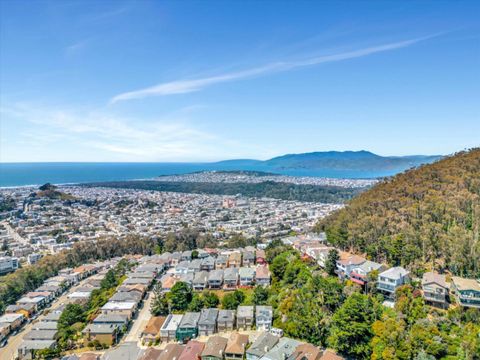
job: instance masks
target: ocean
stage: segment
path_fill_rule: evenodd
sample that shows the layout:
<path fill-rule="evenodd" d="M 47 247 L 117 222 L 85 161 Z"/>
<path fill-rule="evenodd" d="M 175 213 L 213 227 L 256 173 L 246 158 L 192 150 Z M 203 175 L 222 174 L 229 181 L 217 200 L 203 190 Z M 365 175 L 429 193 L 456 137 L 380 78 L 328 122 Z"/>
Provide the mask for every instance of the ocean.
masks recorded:
<path fill-rule="evenodd" d="M 162 175 L 182 174 L 199 171 L 216 170 L 251 170 L 272 172 L 284 175 L 297 176 L 306 176 L 340 178 L 372 178 L 391 175 L 386 173 L 351 171 L 343 171 L 299 169 L 275 169 L 265 166 L 252 166 L 230 165 L 226 163 L 0 163 L 0 187 L 9 187 L 33 185 L 40 185 L 46 183 L 63 184 L 142 179 L 150 179 Z"/>

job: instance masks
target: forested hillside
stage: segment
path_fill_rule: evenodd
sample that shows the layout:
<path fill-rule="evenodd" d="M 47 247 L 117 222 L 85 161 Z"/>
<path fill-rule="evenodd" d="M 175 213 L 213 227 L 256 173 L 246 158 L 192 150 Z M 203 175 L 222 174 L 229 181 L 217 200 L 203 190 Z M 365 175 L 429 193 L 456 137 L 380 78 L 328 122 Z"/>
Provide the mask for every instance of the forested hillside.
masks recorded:
<path fill-rule="evenodd" d="M 379 184 L 351 200 L 346 207 L 318 223 L 318 230 L 326 231 L 329 242 L 345 249 L 360 252 L 365 252 L 373 259 L 406 266 L 411 269 L 420 271 L 425 268 L 448 269 L 455 274 L 480 277 L 480 147 L 466 152 L 461 152 L 431 164 L 407 171 Z"/>

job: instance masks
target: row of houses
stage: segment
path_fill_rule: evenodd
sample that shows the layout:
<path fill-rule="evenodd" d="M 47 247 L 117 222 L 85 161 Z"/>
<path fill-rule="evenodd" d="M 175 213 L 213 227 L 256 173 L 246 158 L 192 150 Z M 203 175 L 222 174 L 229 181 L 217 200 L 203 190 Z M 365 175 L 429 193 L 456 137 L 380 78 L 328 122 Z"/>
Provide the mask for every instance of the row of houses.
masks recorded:
<path fill-rule="evenodd" d="M 184 314 L 171 314 L 166 317 L 152 317 L 142 333 L 142 337 L 145 342 L 155 342 L 159 340 L 166 342 L 171 341 L 176 341 L 185 342 L 198 336 L 210 336 L 218 332 L 224 332 L 236 330 L 251 330 L 255 324 L 256 330 L 270 330 L 272 325 L 273 317 L 273 310 L 271 306 L 266 306 L 258 305 L 256 306 L 239 306 L 237 310 L 217 309 L 215 308 L 203 309 L 199 312 L 188 312 Z"/>
<path fill-rule="evenodd" d="M 131 272 L 106 303 L 100 308 L 100 314 L 95 317 L 92 322 L 83 329 L 84 340 L 86 344 L 92 341 L 96 341 L 109 346 L 117 342 L 122 333 L 125 333 L 129 327 L 141 304 L 156 277 L 163 271 L 163 267 L 157 264 L 145 263 L 138 266 Z"/>
<path fill-rule="evenodd" d="M 154 348 L 148 348 L 144 354 L 138 359 L 142 360 L 240 360 L 244 359 L 249 360 L 341 360 L 343 358 L 327 350 L 323 351 L 319 348 L 311 344 L 305 343 L 289 338 L 280 338 L 267 332 L 261 332 L 251 343 L 248 335 L 232 332 L 228 338 L 219 336 L 212 336 L 205 342 L 201 342 L 193 340 L 188 341 L 186 345 L 174 344 L 169 344 L 162 350 Z"/>
<path fill-rule="evenodd" d="M 6 306 L 4 315 L 0 316 L 0 341 L 2 341 L 12 333 L 16 332 L 23 326 L 25 322 L 29 322 L 37 316 L 39 312 L 46 308 L 57 298 L 69 288 L 85 277 L 97 272 L 100 267 L 100 264 L 92 264 L 73 269 L 66 269 L 58 273 L 58 275 L 45 280 L 43 284 L 32 291 L 25 294 L 14 304 Z"/>
<path fill-rule="evenodd" d="M 51 290 L 51 296 L 45 297 L 46 303 L 35 302 L 35 306 L 39 307 L 38 309 L 45 307 L 64 291 L 71 286 L 87 278 L 84 287 L 88 287 L 90 292 L 94 289 L 99 287 L 99 283 L 103 277 L 106 271 L 104 268 L 108 267 L 110 263 L 99 263 L 83 265 L 74 269 L 65 269 L 59 272 L 59 275 L 50 279 L 39 288 L 44 294 Z M 32 351 L 48 348 L 52 348 L 56 345 L 57 327 L 60 317 L 65 305 L 63 305 L 49 312 L 39 320 L 32 322 L 31 330 L 24 336 L 21 344 L 18 349 L 18 357 L 22 359 L 32 358 Z M 38 296 L 46 296 L 38 291 L 34 294 L 28 293 L 24 297 L 33 296 L 35 300 Z M 71 302 L 70 293 L 67 297 Z"/>
<path fill-rule="evenodd" d="M 206 289 L 221 290 L 229 291 L 239 288 L 251 287 L 255 285 L 268 286 L 271 281 L 271 275 L 268 266 L 266 265 L 257 265 L 254 267 L 245 267 L 235 268 L 217 269 L 209 271 L 203 270 L 192 272 L 184 272 L 182 268 L 175 267 L 169 271 L 160 279 L 162 290 L 167 293 L 177 282 L 181 281 L 187 283 L 196 291 L 202 291 Z"/>
<path fill-rule="evenodd" d="M 336 273 L 342 279 L 348 279 L 360 285 L 365 289 L 374 286 L 389 298 L 394 299 L 396 288 L 411 282 L 411 277 L 408 270 L 400 266 L 389 268 L 383 264 L 368 260 L 361 256 L 338 250 L 339 258 L 336 263 Z M 480 308 L 480 280 L 470 279 L 452 276 L 450 284 L 446 280 L 446 275 L 433 272 L 426 272 L 423 276 L 421 281 L 422 291 L 425 301 L 435 306 L 446 308 L 449 304 L 449 294 L 453 295 L 459 305 L 465 307 Z M 325 245 L 324 241 L 300 239 L 290 243 L 303 254 L 316 261 L 323 268 L 329 252 L 335 248 Z M 374 271 L 377 276 L 370 276 Z"/>

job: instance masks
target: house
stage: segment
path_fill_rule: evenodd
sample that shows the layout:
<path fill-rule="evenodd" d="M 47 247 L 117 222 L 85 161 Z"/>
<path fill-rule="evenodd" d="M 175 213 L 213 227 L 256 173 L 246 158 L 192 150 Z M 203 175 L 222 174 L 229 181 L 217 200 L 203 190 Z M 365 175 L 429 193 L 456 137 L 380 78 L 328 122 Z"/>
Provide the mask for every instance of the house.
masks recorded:
<path fill-rule="evenodd" d="M 56 344 L 56 340 L 23 340 L 18 349 L 17 354 L 18 359 L 31 359 L 32 352 L 34 351 L 46 349 L 53 349 Z"/>
<path fill-rule="evenodd" d="M 258 336 L 250 347 L 246 352 L 246 360 L 259 360 L 266 353 L 272 349 L 279 341 L 279 337 L 275 336 L 268 332 L 264 331 Z"/>
<path fill-rule="evenodd" d="M 255 253 L 256 259 L 256 263 L 259 265 L 265 265 L 267 264 L 265 251 L 262 249 L 257 249 Z"/>
<path fill-rule="evenodd" d="M 220 332 L 229 331 L 233 331 L 235 324 L 236 314 L 234 310 L 231 310 L 221 309 L 218 314 L 217 321 L 217 330 Z"/>
<path fill-rule="evenodd" d="M 6 307 L 5 312 L 6 313 L 16 313 L 21 314 L 26 318 L 30 318 L 34 315 L 36 311 L 36 307 L 35 304 L 17 304 L 15 305 L 10 305 Z"/>
<path fill-rule="evenodd" d="M 223 284 L 223 270 L 218 269 L 210 272 L 208 276 L 208 287 L 211 289 L 221 289 Z"/>
<path fill-rule="evenodd" d="M 348 279 L 352 270 L 357 267 L 364 263 L 366 259 L 360 256 L 356 255 L 349 255 L 345 257 L 347 258 L 340 259 L 336 261 L 336 271 L 338 276 L 342 279 Z"/>
<path fill-rule="evenodd" d="M 473 279 L 468 279 L 454 276 L 452 277 L 451 290 L 453 294 L 457 300 L 458 304 L 465 307 L 480 308 L 480 281 Z"/>
<path fill-rule="evenodd" d="M 228 262 L 228 266 L 231 267 L 240 267 L 242 264 L 242 256 L 240 252 L 236 251 L 229 254 Z"/>
<path fill-rule="evenodd" d="M 295 349 L 302 343 L 298 341 L 290 338 L 283 337 L 279 341 L 272 349 L 265 353 L 261 360 L 284 360 L 291 356 L 295 350 Z"/>
<path fill-rule="evenodd" d="M 137 306 L 137 302 L 114 302 L 108 301 L 106 304 L 101 307 L 101 313 L 106 314 L 127 315 L 129 320 L 130 319 L 131 319 L 136 310 Z"/>
<path fill-rule="evenodd" d="M 243 257 L 242 264 L 242 265 L 247 267 L 252 266 L 255 264 L 255 253 L 252 251 L 244 251 L 243 254 L 242 259 Z"/>
<path fill-rule="evenodd" d="M 9 272 L 15 271 L 19 266 L 19 262 L 18 258 L 14 257 L 7 256 L 3 256 L 1 257 L 0 258 L 0 274 L 5 274 Z"/>
<path fill-rule="evenodd" d="M 195 259 L 191 261 L 188 266 L 188 272 L 195 273 L 196 273 L 202 270 L 201 269 L 202 259 Z"/>
<path fill-rule="evenodd" d="M 262 286 L 266 286 L 270 285 L 271 279 L 271 275 L 269 270 L 267 266 L 263 265 L 257 266 L 257 267 L 255 271 L 255 280 L 256 284 Z"/>
<path fill-rule="evenodd" d="M 224 358 L 225 349 L 227 345 L 228 339 L 218 336 L 213 336 L 208 339 L 204 349 L 201 354 L 201 360 L 223 360 Z"/>
<path fill-rule="evenodd" d="M 162 341 L 168 341 L 175 340 L 176 338 L 176 332 L 179 325 L 182 319 L 183 315 L 179 314 L 171 314 L 167 316 L 167 317 L 160 330 L 160 337 Z"/>
<path fill-rule="evenodd" d="M 215 260 L 213 257 L 209 256 L 207 257 L 202 259 L 201 262 L 201 270 L 206 271 L 210 271 L 215 269 Z"/>
<path fill-rule="evenodd" d="M 255 269 L 246 267 L 240 267 L 239 271 L 240 285 L 241 286 L 252 286 L 254 285 L 255 277 Z"/>
<path fill-rule="evenodd" d="M 174 276 L 170 274 L 166 274 L 166 275 L 162 277 L 160 281 L 161 281 L 162 292 L 169 292 L 174 285 L 179 281 L 178 277 Z"/>
<path fill-rule="evenodd" d="M 257 305 L 256 308 L 255 321 L 256 319 L 256 329 L 259 330 L 270 330 L 271 326 L 272 326 L 273 316 L 273 311 L 272 306 Z"/>
<path fill-rule="evenodd" d="M 395 290 L 400 286 L 407 284 L 409 281 L 409 272 L 402 267 L 394 267 L 380 273 L 378 277 L 377 284 L 377 289 L 383 292 L 388 296 L 393 298 L 395 295 Z"/>
<path fill-rule="evenodd" d="M 91 323 L 86 326 L 82 332 L 85 336 L 85 340 L 87 343 L 95 340 L 105 345 L 110 346 L 116 343 L 120 332 L 119 325 L 114 324 Z"/>
<path fill-rule="evenodd" d="M 199 342 L 194 340 L 190 340 L 185 346 L 185 347 L 178 360 L 200 360 L 200 358 L 201 354 L 204 349 L 205 345 L 205 343 Z"/>
<path fill-rule="evenodd" d="M 200 312 L 188 312 L 184 314 L 184 315 L 176 331 L 176 337 L 178 341 L 185 342 L 194 338 L 198 336 L 198 324 L 200 316 Z"/>
<path fill-rule="evenodd" d="M 183 251 L 181 255 L 181 260 L 183 261 L 185 260 L 190 261 L 192 258 L 192 251 L 188 250 L 184 251 Z"/>
<path fill-rule="evenodd" d="M 423 296 L 425 301 L 444 308 L 448 306 L 447 300 L 448 300 L 449 287 L 446 281 L 445 275 L 440 274 L 433 272 L 427 272 L 423 274 L 422 281 L 422 286 Z"/>
<path fill-rule="evenodd" d="M 179 344 L 168 344 L 157 359 L 158 360 L 176 360 L 180 357 L 184 350 L 184 346 Z"/>
<path fill-rule="evenodd" d="M 220 255 L 216 258 L 215 263 L 215 268 L 218 269 L 223 269 L 227 268 L 228 261 L 228 257 L 224 255 Z"/>
<path fill-rule="evenodd" d="M 25 296 L 18 300 L 17 301 L 17 305 L 21 306 L 27 304 L 33 304 L 35 308 L 35 312 L 43 308 L 46 304 L 46 299 L 44 296 L 28 297 Z"/>
<path fill-rule="evenodd" d="M 192 285 L 194 290 L 196 291 L 200 291 L 204 290 L 207 286 L 207 284 L 209 273 L 205 271 L 201 271 L 197 273 L 196 272 Z"/>
<path fill-rule="evenodd" d="M 160 330 L 166 319 L 166 317 L 162 316 L 153 316 L 155 317 L 151 317 L 141 334 L 141 336 L 145 342 L 151 342 L 153 343 L 160 339 Z"/>
<path fill-rule="evenodd" d="M 124 342 L 119 345 L 108 350 L 102 355 L 102 360 L 130 360 L 137 359 L 141 354 L 144 351 L 138 347 L 137 342 Z"/>
<path fill-rule="evenodd" d="M 289 356 L 287 360 L 319 360 L 321 357 L 323 353 L 321 349 L 311 344 L 307 343 L 303 344 L 301 344 L 297 346 L 294 352 Z"/>
<path fill-rule="evenodd" d="M 9 328 L 10 328 L 12 332 L 21 327 L 25 319 L 25 315 L 18 313 L 7 313 L 1 316 L 0 317 L 0 324 L 8 324 Z"/>
<path fill-rule="evenodd" d="M 177 266 L 176 264 L 174 271 L 175 275 L 179 276 L 183 274 L 185 274 L 189 272 L 190 261 L 181 261 Z"/>
<path fill-rule="evenodd" d="M 369 281 L 369 276 L 373 271 L 380 272 L 384 271 L 385 269 L 384 265 L 368 260 L 365 261 L 365 262 L 358 266 L 354 268 L 350 273 L 349 278 L 354 282 L 366 288 Z"/>
<path fill-rule="evenodd" d="M 171 266 L 175 266 L 174 267 L 178 265 L 180 261 L 189 260 L 191 259 L 182 259 L 182 253 L 178 252 L 173 252 L 170 258 L 170 262 Z"/>
<path fill-rule="evenodd" d="M 187 283 L 190 287 L 193 287 L 193 282 L 195 275 L 192 273 L 188 273 L 180 275 L 179 280 L 179 281 Z"/>
<path fill-rule="evenodd" d="M 242 360 L 244 356 L 245 351 L 249 341 L 248 335 L 240 334 L 235 332 L 230 335 L 228 340 L 227 345 L 225 349 L 225 360 Z"/>
<path fill-rule="evenodd" d="M 218 309 L 211 308 L 209 309 L 202 309 L 200 314 L 200 318 L 198 322 L 198 332 L 200 336 L 207 336 L 212 335 L 217 332 L 217 319 L 219 311 Z"/>
<path fill-rule="evenodd" d="M 237 319 L 237 329 L 250 330 L 253 325 L 254 319 L 254 307 L 252 306 L 238 306 L 237 311 L 236 317 Z"/>
<path fill-rule="evenodd" d="M 226 268 L 224 271 L 224 275 L 223 280 L 224 284 L 223 289 L 226 290 L 234 290 L 238 287 L 239 273 L 238 268 Z"/>

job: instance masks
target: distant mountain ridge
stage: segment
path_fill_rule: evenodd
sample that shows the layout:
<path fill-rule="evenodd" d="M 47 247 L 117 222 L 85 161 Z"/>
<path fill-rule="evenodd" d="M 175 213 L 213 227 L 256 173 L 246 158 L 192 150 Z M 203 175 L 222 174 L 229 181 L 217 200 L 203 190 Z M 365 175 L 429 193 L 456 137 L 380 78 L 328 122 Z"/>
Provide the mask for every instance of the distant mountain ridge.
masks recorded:
<path fill-rule="evenodd" d="M 365 150 L 359 151 L 337 151 L 315 152 L 295 154 L 288 154 L 272 158 L 264 161 L 251 159 L 228 160 L 215 163 L 232 167 L 236 166 L 243 167 L 247 166 L 268 168 L 273 169 L 301 169 L 347 171 L 361 171 L 398 173 L 413 167 L 434 162 L 444 157 L 439 155 L 382 156 L 381 156 Z"/>

